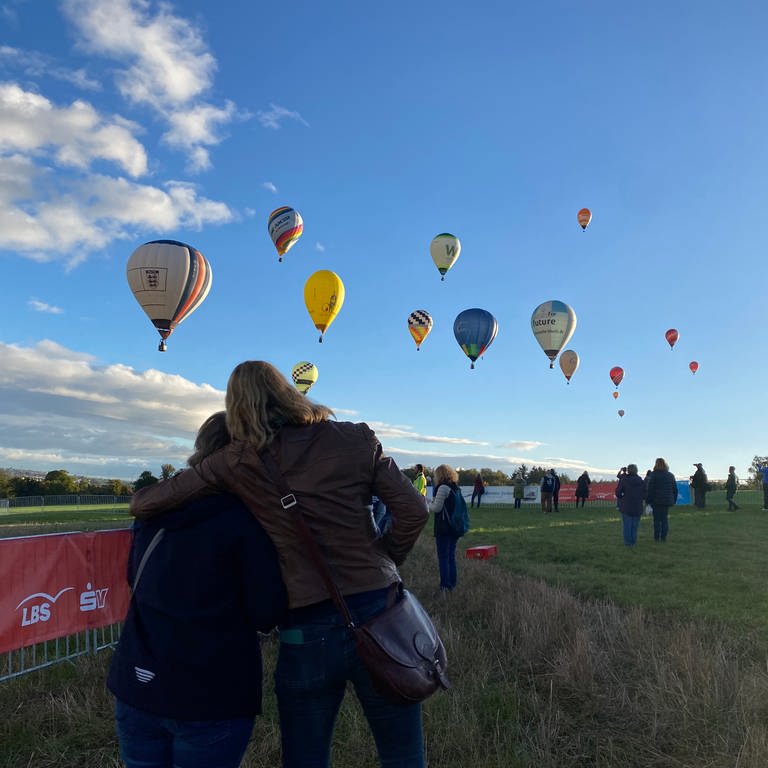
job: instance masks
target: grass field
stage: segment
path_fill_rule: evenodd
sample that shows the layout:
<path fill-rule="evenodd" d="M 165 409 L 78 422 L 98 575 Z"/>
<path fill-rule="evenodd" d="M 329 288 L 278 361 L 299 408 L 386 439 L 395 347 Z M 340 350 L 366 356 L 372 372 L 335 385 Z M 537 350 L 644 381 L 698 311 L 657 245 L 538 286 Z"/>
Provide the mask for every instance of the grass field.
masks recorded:
<path fill-rule="evenodd" d="M 458 589 L 447 598 L 439 594 L 431 531 L 428 527 L 402 571 L 405 580 L 435 616 L 449 653 L 452 690 L 432 698 L 423 707 L 429 765 L 488 768 L 764 768 L 768 763 L 768 589 L 766 585 L 768 514 L 738 496 L 742 509 L 729 514 L 713 493 L 706 510 L 683 507 L 671 511 L 669 540 L 663 546 L 652 541 L 650 518 L 643 519 L 637 548 L 623 547 L 618 513 L 610 506 L 564 510 L 548 517 L 533 509 L 490 508 L 472 511 L 473 529 L 460 545 L 497 544 L 500 556 L 490 561 L 461 560 Z M 102 687 L 109 651 L 94 658 L 33 674 L 0 685 L 0 767 L 63 768 L 117 766 L 110 698 Z M 334 767 L 348 768 L 377 765 L 370 738 L 353 696 L 346 697 L 335 741 Z M 267 680 L 264 717 L 258 721 L 244 767 L 279 766 L 279 739 L 274 700 Z M 125 513 L 89 512 L 79 529 L 126 525 Z M 33 516 L 38 531 L 49 525 L 77 527 L 71 512 L 45 512 L 46 520 Z M 31 522 L 18 514 L 0 516 L 0 535 L 15 535 Z M 264 644 L 267 671 L 274 666 L 275 642 L 269 638 Z"/>

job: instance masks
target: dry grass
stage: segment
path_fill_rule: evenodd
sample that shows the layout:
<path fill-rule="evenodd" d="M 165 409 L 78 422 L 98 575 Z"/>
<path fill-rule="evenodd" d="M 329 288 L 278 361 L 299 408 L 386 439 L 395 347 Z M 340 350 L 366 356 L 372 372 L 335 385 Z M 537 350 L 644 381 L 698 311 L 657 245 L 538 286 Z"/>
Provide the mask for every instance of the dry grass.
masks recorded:
<path fill-rule="evenodd" d="M 443 768 L 764 768 L 768 763 L 768 670 L 749 638 L 735 636 L 725 627 L 670 621 L 637 608 L 624 610 L 606 602 L 580 600 L 565 589 L 510 575 L 492 562 L 461 561 L 459 588 L 447 598 L 439 595 L 431 537 L 424 537 L 404 569 L 406 582 L 432 612 L 448 649 L 453 690 L 434 696 L 423 707 L 429 764 Z M 110 768 L 119 765 L 112 731 L 111 702 L 103 683 L 109 653 L 0 685 L 0 768 Z M 338 768 L 377 766 L 371 738 L 353 695 L 346 696 L 335 738 L 334 765 Z M 245 768 L 279 766 L 279 735 L 270 681 L 266 680 L 266 712 L 257 725 L 244 764 Z M 275 644 L 265 642 L 266 669 L 274 668 Z"/>

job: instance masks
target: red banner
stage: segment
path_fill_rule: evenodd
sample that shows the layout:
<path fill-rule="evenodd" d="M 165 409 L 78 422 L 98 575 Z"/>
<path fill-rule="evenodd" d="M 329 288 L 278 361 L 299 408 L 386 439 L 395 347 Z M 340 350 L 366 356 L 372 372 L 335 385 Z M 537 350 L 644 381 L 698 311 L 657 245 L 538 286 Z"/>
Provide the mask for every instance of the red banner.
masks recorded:
<path fill-rule="evenodd" d="M 588 500 L 611 500 L 615 501 L 615 491 L 618 480 L 611 482 L 592 482 L 589 488 L 589 496 Z M 559 496 L 559 502 L 575 502 L 575 497 L 576 485 L 561 485 Z"/>
<path fill-rule="evenodd" d="M 126 566 L 131 537 L 129 530 L 58 534 L 0 539 L 0 653 L 122 621 L 128 608 L 130 594 L 126 580 Z"/>

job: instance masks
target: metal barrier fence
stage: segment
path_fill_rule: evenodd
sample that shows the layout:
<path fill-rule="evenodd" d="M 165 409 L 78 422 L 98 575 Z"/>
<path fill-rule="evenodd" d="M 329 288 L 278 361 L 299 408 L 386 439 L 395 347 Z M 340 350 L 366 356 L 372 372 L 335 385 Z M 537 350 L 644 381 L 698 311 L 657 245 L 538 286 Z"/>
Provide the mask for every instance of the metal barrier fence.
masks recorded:
<path fill-rule="evenodd" d="M 34 496 L 5 499 L 0 499 L 0 511 L 7 512 L 13 509 L 24 508 L 38 508 L 43 509 L 47 507 L 62 506 L 70 506 L 76 509 L 84 507 L 97 505 L 104 506 L 117 506 L 129 504 L 131 497 L 123 495 L 48 495 L 46 496 Z"/>
<path fill-rule="evenodd" d="M 116 645 L 122 626 L 121 622 L 96 629 L 90 629 L 76 634 L 21 648 L 5 653 L 0 670 L 0 682 L 65 661 L 74 659 L 85 654 L 93 654 Z"/>

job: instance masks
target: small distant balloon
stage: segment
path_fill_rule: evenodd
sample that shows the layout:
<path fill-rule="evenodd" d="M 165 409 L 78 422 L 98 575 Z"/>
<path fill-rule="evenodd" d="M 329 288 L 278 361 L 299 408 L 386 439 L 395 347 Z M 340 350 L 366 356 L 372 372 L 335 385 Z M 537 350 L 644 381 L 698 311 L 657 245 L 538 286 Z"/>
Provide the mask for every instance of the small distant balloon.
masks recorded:
<path fill-rule="evenodd" d="M 689 364 L 689 368 L 693 374 L 697 374 L 696 373 L 699 367 L 699 365 L 697 361 L 691 361 Z"/>
<path fill-rule="evenodd" d="M 612 394 L 614 399 L 618 399 L 619 395 L 619 394 L 618 390 L 615 390 Z"/>
<path fill-rule="evenodd" d="M 301 361 L 293 366 L 291 375 L 294 384 L 298 391 L 306 395 L 318 379 L 318 369 L 313 363 L 305 361 Z"/>
<path fill-rule="evenodd" d="M 445 275 L 459 257 L 461 249 L 461 244 L 458 238 L 452 234 L 448 233 L 441 233 L 434 237 L 430 245 L 430 253 L 433 260 L 441 275 L 441 280 L 445 280 Z"/>
<path fill-rule="evenodd" d="M 462 311 L 456 318 L 454 322 L 454 335 L 461 348 L 471 361 L 471 370 L 475 367 L 474 363 L 492 343 L 498 331 L 498 324 L 494 316 L 484 309 L 474 308 Z"/>
<path fill-rule="evenodd" d="M 433 327 L 433 320 L 429 313 L 425 310 L 416 310 L 408 315 L 408 329 L 416 344 L 418 352 L 420 350 L 420 346 L 428 335 Z"/>
<path fill-rule="evenodd" d="M 568 383 L 570 383 L 570 379 L 577 369 L 579 364 L 579 356 L 574 350 L 566 350 L 560 355 L 559 362 L 562 371 Z"/>
<path fill-rule="evenodd" d="M 590 223 L 592 216 L 591 211 L 587 208 L 583 208 L 578 211 L 577 218 L 579 224 L 582 228 L 582 230 L 586 230 Z"/>
<path fill-rule="evenodd" d="M 617 388 L 624 377 L 624 371 L 620 366 L 616 366 L 610 369 L 609 375 L 612 381 Z"/>
<path fill-rule="evenodd" d="M 576 328 L 577 320 L 574 310 L 562 301 L 552 300 L 540 304 L 534 311 L 531 318 L 531 327 L 537 341 L 550 361 L 550 368 L 554 367 L 553 362 L 562 348 L 567 344 Z"/>
<path fill-rule="evenodd" d="M 622 409 L 619 409 L 618 411 L 618 415 L 621 417 L 623 417 L 625 413 L 626 412 Z"/>
<path fill-rule="evenodd" d="M 321 333 L 318 342 L 323 342 L 323 335 L 335 318 L 343 305 L 345 294 L 344 286 L 339 276 L 330 270 L 321 270 L 312 274 L 305 283 L 304 292 L 305 305 L 315 326 Z"/>
<path fill-rule="evenodd" d="M 679 334 L 677 329 L 672 328 L 667 330 L 665 334 L 666 341 L 668 342 L 672 349 L 679 338 Z"/>
<path fill-rule="evenodd" d="M 303 233 L 303 221 L 301 215 L 291 207 L 283 206 L 273 211 L 270 215 L 268 221 L 268 232 L 274 244 L 281 262 L 284 254 L 296 243 Z"/>

